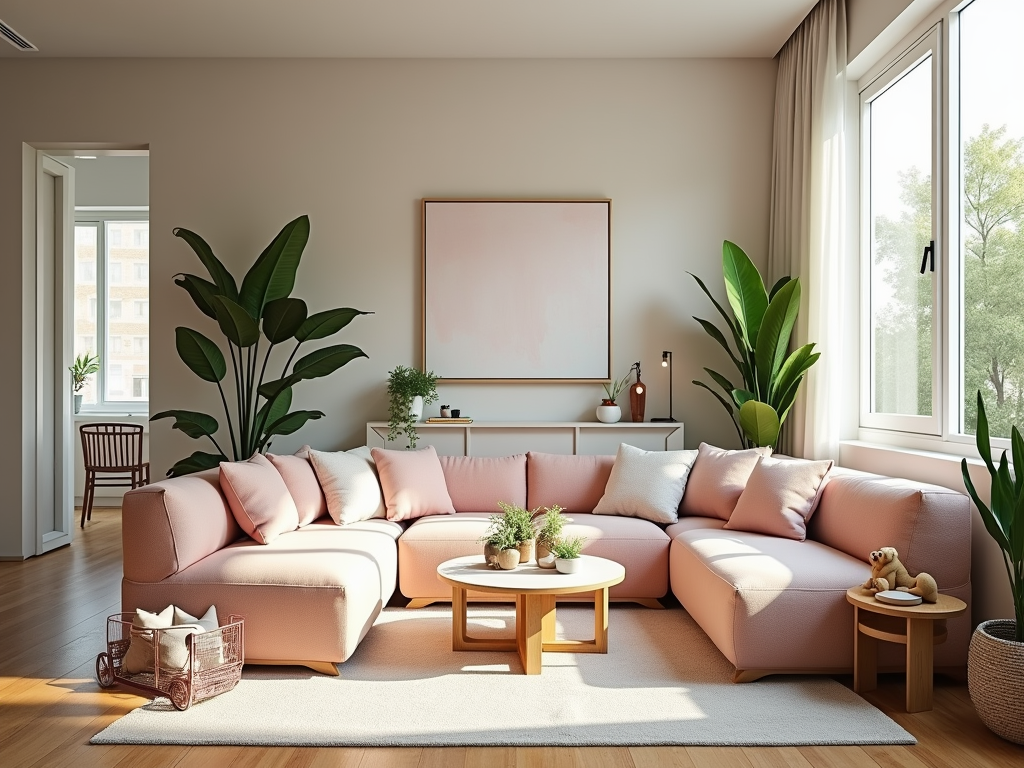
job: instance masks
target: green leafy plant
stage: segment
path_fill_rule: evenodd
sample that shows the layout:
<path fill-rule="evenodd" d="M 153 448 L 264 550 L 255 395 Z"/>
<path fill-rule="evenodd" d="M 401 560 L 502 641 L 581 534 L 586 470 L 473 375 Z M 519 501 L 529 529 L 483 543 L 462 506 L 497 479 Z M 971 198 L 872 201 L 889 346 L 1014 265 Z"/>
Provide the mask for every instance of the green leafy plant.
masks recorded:
<path fill-rule="evenodd" d="M 99 361 L 99 357 L 88 353 L 76 356 L 73 365 L 69 367 L 72 377 L 72 385 L 75 393 L 80 392 L 85 386 L 87 377 L 100 371 Z"/>
<path fill-rule="evenodd" d="M 187 229 L 177 228 L 172 233 L 186 241 L 207 270 L 210 280 L 191 274 L 177 274 L 174 283 L 187 292 L 199 310 L 217 324 L 226 341 L 231 364 L 233 392 L 231 408 L 223 383 L 229 370 L 221 347 L 202 333 L 182 326 L 175 329 L 177 355 L 198 378 L 217 385 L 227 424 L 227 450 L 215 437 L 221 427 L 216 418 L 208 414 L 184 410 L 167 410 L 154 415 L 150 421 L 173 417 L 174 427 L 194 439 L 209 438 L 218 453 L 197 451 L 176 463 L 166 474 L 178 476 L 218 466 L 220 461 L 243 460 L 267 448 L 272 436 L 293 434 L 308 421 L 324 417 L 322 410 L 291 410 L 294 386 L 302 381 L 328 376 L 354 359 L 367 356 L 360 348 L 346 343 L 319 348 L 295 360 L 297 352 L 306 343 L 330 337 L 346 327 L 355 317 L 372 313 L 349 308 L 332 309 L 309 315 L 304 301 L 290 296 L 302 254 L 308 240 L 310 227 L 308 216 L 303 215 L 288 223 L 261 254 L 243 278 L 240 287 L 203 238 Z M 276 346 L 295 341 L 279 378 L 266 381 L 267 368 Z M 260 354 L 264 339 L 266 344 L 261 361 Z"/>
<path fill-rule="evenodd" d="M 552 544 L 550 548 L 557 558 L 564 559 L 575 559 L 579 557 L 587 538 L 580 536 L 567 539 L 560 539 Z"/>
<path fill-rule="evenodd" d="M 617 380 L 613 380 L 602 385 L 605 391 L 606 397 L 603 401 L 603 405 L 616 405 L 616 400 L 629 383 L 630 378 L 632 371 L 632 367 L 623 378 Z"/>
<path fill-rule="evenodd" d="M 976 435 L 977 448 L 988 470 L 991 480 L 991 505 L 986 505 L 979 496 L 970 476 L 966 459 L 962 460 L 961 466 L 964 483 L 980 514 L 987 531 L 1001 549 L 1011 589 L 1015 613 L 1015 642 L 1024 642 L 1024 439 L 1015 424 L 1011 430 L 1012 473 L 1004 450 L 997 469 L 992 460 L 989 426 L 980 390 L 977 395 L 978 417 Z"/>
<path fill-rule="evenodd" d="M 710 391 L 727 411 L 744 447 L 776 446 L 782 425 L 789 414 L 806 371 L 819 359 L 820 353 L 813 352 L 814 343 L 805 344 L 787 356 L 790 341 L 800 305 L 800 284 L 798 278 L 782 277 L 768 292 L 757 269 L 740 247 L 729 241 L 723 243 L 723 273 L 731 316 L 715 298 L 701 279 L 691 274 L 723 318 L 736 350 L 717 326 L 705 319 L 694 317 L 707 333 L 725 349 L 740 375 L 741 386 L 737 386 L 728 378 L 709 368 L 703 368 L 725 395 L 720 394 L 703 381 L 695 380 L 691 382 Z"/>
<path fill-rule="evenodd" d="M 504 514 L 492 516 L 491 520 L 493 524 L 496 518 L 501 520 L 503 525 L 507 526 L 512 532 L 517 544 L 533 539 L 536 535 L 533 526 L 532 514 L 525 508 L 499 500 L 498 505 L 502 510 Z"/>
<path fill-rule="evenodd" d="M 437 377 L 432 371 L 424 372 L 417 369 L 399 365 L 389 373 L 388 387 L 389 403 L 389 428 L 388 441 L 394 441 L 404 434 L 408 439 L 409 448 L 416 448 L 418 437 L 415 427 L 416 418 L 411 415 L 410 411 L 413 399 L 417 396 L 422 397 L 425 406 L 439 399 L 436 387 Z"/>
<path fill-rule="evenodd" d="M 538 513 L 544 512 L 537 527 L 536 539 L 538 543 L 543 543 L 550 549 L 552 544 L 558 540 L 568 519 L 562 513 L 562 508 L 556 504 L 534 513 L 534 520 L 537 520 Z"/>
<path fill-rule="evenodd" d="M 521 508 L 499 502 L 503 509 L 507 508 L 504 514 L 489 516 L 489 526 L 485 535 L 481 540 L 500 550 L 517 548 L 525 539 L 521 538 L 521 522 L 514 511 Z"/>

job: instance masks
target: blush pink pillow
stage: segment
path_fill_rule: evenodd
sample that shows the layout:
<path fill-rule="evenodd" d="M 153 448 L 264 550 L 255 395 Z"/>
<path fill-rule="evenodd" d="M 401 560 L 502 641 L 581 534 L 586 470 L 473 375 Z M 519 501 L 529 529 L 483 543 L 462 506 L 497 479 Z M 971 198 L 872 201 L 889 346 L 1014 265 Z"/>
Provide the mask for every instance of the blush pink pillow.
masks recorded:
<path fill-rule="evenodd" d="M 294 501 L 298 515 L 298 526 L 303 528 L 328 512 L 326 499 L 309 458 L 310 446 L 306 445 L 293 455 L 279 455 L 267 454 L 267 458 L 279 472 Z"/>
<path fill-rule="evenodd" d="M 526 468 L 527 460 L 524 454 L 502 457 L 441 456 L 439 460 L 453 507 L 458 512 L 488 512 L 496 514 L 500 511 L 497 504 L 498 499 L 521 507 L 526 505 Z"/>
<path fill-rule="evenodd" d="M 763 455 L 770 455 L 771 448 L 759 448 L 743 450 L 725 450 L 701 442 L 698 449 L 698 455 L 689 475 L 680 509 L 681 515 L 711 517 L 728 521 L 759 458 Z"/>
<path fill-rule="evenodd" d="M 615 455 L 566 455 L 531 452 L 527 453 L 527 485 L 528 509 L 558 505 L 566 512 L 591 513 L 604 495 L 615 460 Z"/>
<path fill-rule="evenodd" d="M 239 462 L 220 462 L 220 485 L 233 515 L 241 528 L 253 539 L 262 544 L 268 544 L 282 533 L 294 530 L 300 525 L 297 508 L 281 475 L 266 457 L 258 453 L 247 461 Z"/>
<path fill-rule="evenodd" d="M 403 451 L 372 448 L 371 453 L 378 472 L 387 512 L 387 519 L 397 521 L 432 515 L 455 514 L 455 510 L 445 482 L 445 477 L 435 450 L 431 445 L 424 449 Z"/>
<path fill-rule="evenodd" d="M 806 525 L 818 504 L 827 476 L 833 465 L 832 461 L 785 460 L 762 457 L 755 466 L 729 520 L 723 528 L 731 530 L 740 530 L 802 541 L 806 539 Z"/>

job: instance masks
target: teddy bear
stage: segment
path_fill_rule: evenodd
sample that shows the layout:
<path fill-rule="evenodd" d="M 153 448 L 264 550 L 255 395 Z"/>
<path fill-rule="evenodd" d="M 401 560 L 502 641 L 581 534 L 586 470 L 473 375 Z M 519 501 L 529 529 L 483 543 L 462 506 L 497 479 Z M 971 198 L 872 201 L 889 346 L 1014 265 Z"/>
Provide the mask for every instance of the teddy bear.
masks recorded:
<path fill-rule="evenodd" d="M 911 576 L 899 559 L 897 550 L 892 547 L 882 547 L 881 549 L 871 552 L 869 558 L 872 567 L 871 578 L 861 586 L 872 594 L 893 589 L 920 596 L 926 602 L 937 603 L 938 591 L 936 580 L 927 573 L 920 573 L 915 577 Z"/>

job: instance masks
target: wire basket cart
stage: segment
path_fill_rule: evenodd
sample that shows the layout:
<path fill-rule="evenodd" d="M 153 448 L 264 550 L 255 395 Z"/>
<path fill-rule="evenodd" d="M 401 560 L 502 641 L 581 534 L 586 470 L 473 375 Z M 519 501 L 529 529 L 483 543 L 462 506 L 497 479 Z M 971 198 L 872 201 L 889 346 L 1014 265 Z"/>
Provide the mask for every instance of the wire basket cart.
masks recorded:
<path fill-rule="evenodd" d="M 216 630 L 188 634 L 184 639 L 187 651 L 187 660 L 181 668 L 169 668 L 160 662 L 161 633 L 176 630 L 179 635 L 175 641 L 180 642 L 181 626 L 163 629 L 144 629 L 132 626 L 133 613 L 118 613 L 107 617 L 107 650 L 98 655 L 96 661 L 96 675 L 100 685 L 106 689 L 118 684 L 150 697 L 167 697 L 176 709 L 184 711 L 194 704 L 230 690 L 240 681 L 244 659 L 244 621 L 241 616 L 229 615 L 225 623 Z M 152 646 L 154 662 L 151 670 L 132 674 L 123 669 L 123 660 L 133 639 Z"/>

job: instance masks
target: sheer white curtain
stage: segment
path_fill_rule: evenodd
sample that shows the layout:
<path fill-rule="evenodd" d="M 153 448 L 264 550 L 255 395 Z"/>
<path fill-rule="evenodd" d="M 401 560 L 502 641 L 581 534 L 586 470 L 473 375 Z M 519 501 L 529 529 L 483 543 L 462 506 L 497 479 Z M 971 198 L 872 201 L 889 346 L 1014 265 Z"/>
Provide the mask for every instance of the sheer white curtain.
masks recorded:
<path fill-rule="evenodd" d="M 820 0 L 780 52 L 775 104 L 771 221 L 768 266 L 772 283 L 784 274 L 800 278 L 803 299 L 795 336 L 796 346 L 815 341 L 822 357 L 806 376 L 801 392 L 786 422 L 782 450 L 796 456 L 837 459 L 840 428 L 841 325 L 844 313 L 840 282 L 845 235 L 844 228 L 846 169 L 844 129 L 846 125 L 845 72 L 847 57 L 845 0 Z"/>

